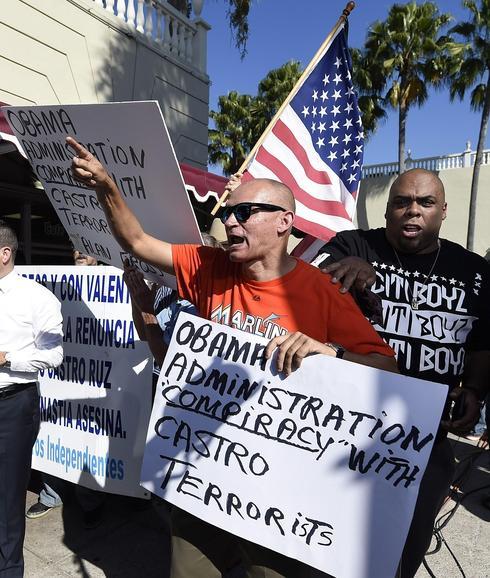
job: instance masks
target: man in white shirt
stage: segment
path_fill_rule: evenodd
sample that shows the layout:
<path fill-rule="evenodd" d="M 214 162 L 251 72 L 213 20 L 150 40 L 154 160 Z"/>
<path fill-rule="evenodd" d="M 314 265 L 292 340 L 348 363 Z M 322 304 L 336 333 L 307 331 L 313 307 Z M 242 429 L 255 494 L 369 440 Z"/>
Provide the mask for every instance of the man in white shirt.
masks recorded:
<path fill-rule="evenodd" d="M 46 288 L 13 272 L 18 243 L 15 233 L 4 221 L 0 220 L 0 576 L 11 578 L 22 577 L 24 568 L 23 555 L 25 497 L 30 471 L 32 450 L 39 429 L 39 396 L 37 382 L 39 370 L 59 366 L 63 358 L 62 341 L 63 337 L 62 326 L 61 305 L 54 295 Z"/>

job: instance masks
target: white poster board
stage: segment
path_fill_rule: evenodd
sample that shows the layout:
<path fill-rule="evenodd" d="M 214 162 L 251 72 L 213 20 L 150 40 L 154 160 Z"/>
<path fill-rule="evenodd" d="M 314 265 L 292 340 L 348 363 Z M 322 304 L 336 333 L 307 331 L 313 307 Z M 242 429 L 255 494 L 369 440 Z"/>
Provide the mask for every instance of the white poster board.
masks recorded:
<path fill-rule="evenodd" d="M 426 466 L 447 393 L 447 387 L 397 375 L 326 356 L 309 356 L 298 371 L 285 379 L 274 371 L 274 360 L 261 367 L 264 340 L 259 337 L 181 313 L 162 369 L 150 423 L 142 471 L 142 484 L 151 491 L 212 524 L 340 578 L 393 578 L 410 524 L 421 478 Z"/>
<path fill-rule="evenodd" d="M 64 360 L 60 367 L 40 372 L 40 395 L 41 425 L 38 437 L 33 449 L 33 468 L 83 486 L 116 494 L 143 497 L 149 495 L 139 484 L 147 427 L 151 409 L 152 360 L 147 344 L 140 341 L 133 325 L 128 291 L 122 279 L 121 271 L 112 267 L 90 267 L 20 266 L 15 269 L 20 274 L 38 281 L 54 293 L 62 304 Z"/>
<path fill-rule="evenodd" d="M 38 177 L 63 226 L 77 249 L 96 258 L 106 264 L 121 268 L 123 258 L 127 258 L 151 280 L 173 285 L 174 279 L 148 264 L 124 252 L 113 237 L 94 191 L 73 180 L 70 169 L 74 153 L 65 142 L 66 136 L 72 136 L 102 162 L 118 186 L 127 204 L 136 215 L 147 233 L 173 243 L 201 243 L 201 237 L 158 101 L 119 103 L 21 107 L 3 107 L 4 114 Z"/>

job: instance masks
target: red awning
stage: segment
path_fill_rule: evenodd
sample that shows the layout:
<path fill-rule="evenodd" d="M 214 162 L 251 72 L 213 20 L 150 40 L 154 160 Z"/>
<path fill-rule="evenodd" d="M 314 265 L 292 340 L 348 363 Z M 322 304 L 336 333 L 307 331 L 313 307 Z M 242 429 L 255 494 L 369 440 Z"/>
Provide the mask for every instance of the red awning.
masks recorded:
<path fill-rule="evenodd" d="M 193 195 L 197 202 L 204 203 L 211 198 L 218 200 L 223 192 L 227 182 L 226 178 L 203 170 L 181 162 L 180 165 L 186 187 Z M 15 138 L 5 117 L 0 107 L 0 131 L 0 132 Z M 1 107 L 7 104 L 0 102 Z M 0 133 L 0 141 L 3 136 Z"/>
<path fill-rule="evenodd" d="M 8 123 L 1 109 L 2 106 L 6 106 L 6 103 L 0 102 L 0 132 L 2 132 L 8 134 L 12 134 L 12 132 Z"/>

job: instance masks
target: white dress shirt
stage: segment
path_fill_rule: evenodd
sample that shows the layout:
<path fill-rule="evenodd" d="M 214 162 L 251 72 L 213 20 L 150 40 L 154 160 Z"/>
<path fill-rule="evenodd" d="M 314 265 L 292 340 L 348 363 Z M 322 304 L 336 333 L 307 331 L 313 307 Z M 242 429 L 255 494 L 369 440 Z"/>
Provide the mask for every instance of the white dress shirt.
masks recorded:
<path fill-rule="evenodd" d="M 57 298 L 46 288 L 32 280 L 23 277 L 13 271 L 0 279 L 0 352 L 6 352 L 6 358 L 10 363 L 10 369 L 0 365 L 0 388 L 13 384 L 20 384 L 36 381 L 38 377 L 38 370 L 60 365 L 63 359 L 62 343 L 63 339 L 61 305 Z"/>

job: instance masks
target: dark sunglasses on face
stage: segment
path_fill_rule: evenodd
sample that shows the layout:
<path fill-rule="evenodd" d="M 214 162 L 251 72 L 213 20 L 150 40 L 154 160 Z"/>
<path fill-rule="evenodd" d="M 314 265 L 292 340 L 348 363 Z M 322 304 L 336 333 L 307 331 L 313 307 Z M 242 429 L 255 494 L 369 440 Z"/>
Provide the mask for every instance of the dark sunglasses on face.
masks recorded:
<path fill-rule="evenodd" d="M 229 217 L 233 214 L 238 222 L 243 223 L 248 220 L 253 212 L 263 211 L 268 212 L 283 211 L 287 210 L 277 205 L 263 203 L 242 202 L 237 204 L 223 207 L 221 214 L 220 219 L 223 224 L 227 221 Z"/>

